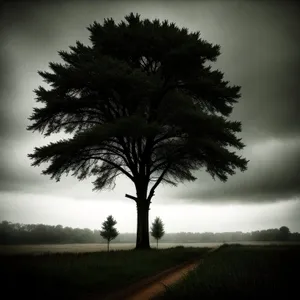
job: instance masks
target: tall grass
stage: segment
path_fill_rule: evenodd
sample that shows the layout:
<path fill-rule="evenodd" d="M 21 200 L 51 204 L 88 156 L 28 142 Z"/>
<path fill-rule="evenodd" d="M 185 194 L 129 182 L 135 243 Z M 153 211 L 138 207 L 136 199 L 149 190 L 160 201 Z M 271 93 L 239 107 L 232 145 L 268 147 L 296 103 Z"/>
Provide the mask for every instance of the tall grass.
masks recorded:
<path fill-rule="evenodd" d="M 1 271 L 4 276 L 2 293 L 8 291 L 13 299 L 13 294 L 22 291 L 23 298 L 26 295 L 40 299 L 48 299 L 55 297 L 61 299 L 81 298 L 90 293 L 95 293 L 100 295 L 104 295 L 109 292 L 124 287 L 141 279 L 155 274 L 160 271 L 164 270 L 191 259 L 197 258 L 208 250 L 204 248 L 192 248 L 154 250 L 144 251 L 126 250 L 106 252 L 90 253 L 50 253 L 39 255 L 28 255 L 0 256 Z"/>
<path fill-rule="evenodd" d="M 231 246 L 225 245 L 218 251 L 205 258 L 204 263 L 188 274 L 184 280 L 168 288 L 164 295 L 153 299 L 219 299 L 228 297 L 238 299 L 259 299 L 263 297 L 285 296 L 284 300 L 289 296 L 292 291 L 297 291 L 299 283 L 298 274 L 300 267 L 300 246 L 263 246 Z"/>

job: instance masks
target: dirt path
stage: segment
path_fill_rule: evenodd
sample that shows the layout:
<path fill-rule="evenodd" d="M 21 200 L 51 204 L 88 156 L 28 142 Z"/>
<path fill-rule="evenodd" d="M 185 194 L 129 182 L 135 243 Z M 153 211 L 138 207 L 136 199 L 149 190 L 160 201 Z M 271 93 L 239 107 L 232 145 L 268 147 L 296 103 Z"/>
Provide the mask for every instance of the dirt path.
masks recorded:
<path fill-rule="evenodd" d="M 160 281 L 156 281 L 153 283 L 132 295 L 124 299 L 129 300 L 133 300 L 150 299 L 155 296 L 165 291 L 165 286 L 169 286 L 173 284 L 184 277 L 187 273 L 195 268 L 200 264 L 202 263 L 202 260 L 198 261 L 200 262 L 196 262 L 186 265 L 186 266 L 179 269 L 175 272 L 171 273 L 163 278 Z"/>
<path fill-rule="evenodd" d="M 181 279 L 189 272 L 195 268 L 205 260 L 202 258 L 182 264 L 164 271 L 156 275 L 138 282 L 127 288 L 119 292 L 113 294 L 105 298 L 105 300 L 148 300 L 155 296 L 160 294 L 165 291 L 165 287 L 175 283 Z M 218 249 L 220 247 L 215 247 L 207 252 L 206 255 Z"/>

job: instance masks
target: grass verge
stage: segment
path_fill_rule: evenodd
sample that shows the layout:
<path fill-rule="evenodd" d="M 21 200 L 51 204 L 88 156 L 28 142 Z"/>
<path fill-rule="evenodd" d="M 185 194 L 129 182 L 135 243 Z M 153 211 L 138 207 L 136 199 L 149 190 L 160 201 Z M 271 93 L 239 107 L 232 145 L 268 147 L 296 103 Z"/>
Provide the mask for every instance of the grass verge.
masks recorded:
<path fill-rule="evenodd" d="M 298 274 L 300 266 L 300 246 L 255 246 L 225 245 L 216 252 L 205 258 L 204 263 L 191 272 L 180 282 L 168 288 L 164 294 L 153 299 L 162 299 L 166 300 L 171 299 L 219 299 L 228 297 L 236 299 L 256 299 L 264 297 L 268 298 L 277 296 L 287 297 L 294 292 L 299 293 L 298 288 Z"/>
<path fill-rule="evenodd" d="M 20 294 L 23 296 L 28 296 L 32 299 L 71 299 L 87 299 L 89 294 L 105 295 L 110 292 L 118 290 L 146 277 L 151 276 L 166 269 L 189 260 L 198 258 L 208 250 L 208 248 L 171 248 L 158 250 L 154 249 L 147 251 L 124 250 L 108 252 L 84 253 L 64 253 L 33 255 L 0 256 L 0 262 L 2 274 L 5 274 L 2 291 L 12 298 Z"/>

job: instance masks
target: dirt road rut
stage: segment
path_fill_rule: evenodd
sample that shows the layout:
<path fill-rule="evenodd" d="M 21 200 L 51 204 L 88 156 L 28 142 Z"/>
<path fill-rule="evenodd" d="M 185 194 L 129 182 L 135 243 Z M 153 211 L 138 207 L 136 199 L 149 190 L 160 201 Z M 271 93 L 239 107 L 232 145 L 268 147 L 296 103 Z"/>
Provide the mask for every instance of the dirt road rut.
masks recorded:
<path fill-rule="evenodd" d="M 103 300 L 148 300 L 155 296 L 160 294 L 165 291 L 165 287 L 173 284 L 177 282 L 182 279 L 187 273 L 191 271 L 204 261 L 204 258 L 182 264 L 164 271 L 156 275 L 141 281 L 131 286 L 124 290 L 111 295 Z M 210 253 L 218 249 L 218 246 L 208 251 L 205 256 Z"/>

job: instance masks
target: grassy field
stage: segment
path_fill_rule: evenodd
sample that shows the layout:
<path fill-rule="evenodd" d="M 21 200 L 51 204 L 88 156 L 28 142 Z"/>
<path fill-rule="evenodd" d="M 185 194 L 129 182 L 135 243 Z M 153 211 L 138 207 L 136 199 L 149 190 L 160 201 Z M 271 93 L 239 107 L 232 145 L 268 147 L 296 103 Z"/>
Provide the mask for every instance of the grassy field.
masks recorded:
<path fill-rule="evenodd" d="M 33 255 L 54 253 L 87 253 L 103 251 L 107 251 L 107 244 L 99 244 L 95 243 L 91 244 L 86 244 L 65 244 L 31 245 L 0 245 L 0 255 L 14 255 L 33 254 Z M 164 249 L 173 248 L 179 246 L 183 246 L 187 248 L 195 247 L 200 248 L 211 248 L 216 247 L 220 245 L 220 243 L 188 243 L 184 244 L 172 243 L 162 243 L 158 245 L 158 249 Z M 110 243 L 110 250 L 131 250 L 135 248 L 135 243 Z M 151 245 L 152 248 L 156 248 L 156 243 Z"/>
<path fill-rule="evenodd" d="M 10 296 L 9 298 L 13 299 L 19 295 L 23 298 L 27 296 L 31 299 L 88 299 L 88 296 L 97 295 L 98 299 L 111 291 L 115 291 L 124 287 L 141 279 L 155 274 L 163 270 L 174 266 L 194 258 L 198 258 L 208 250 L 207 248 L 174 248 L 170 249 L 144 251 L 124 250 L 110 252 L 74 253 L 51 253 L 39 255 L 22 254 L 16 255 L 0 255 L 1 273 L 5 275 L 1 282 L 2 288 L 1 292 Z"/>
<path fill-rule="evenodd" d="M 299 298 L 299 290 L 300 246 L 243 246 L 235 245 L 227 246 L 225 245 L 203 261 L 205 262 L 195 270 L 187 275 L 184 280 L 168 288 L 163 296 L 154 298 L 167 300 L 170 299 L 226 299 L 260 299 L 280 296 L 284 299 L 291 297 L 294 291 Z"/>
<path fill-rule="evenodd" d="M 73 243 L 75 244 L 48 244 L 50 245 L 45 244 L 39 245 L 41 244 L 33 245 L 0 245 L 0 255 L 5 255 L 10 254 L 8 255 L 30 254 L 61 253 L 66 253 L 64 252 L 73 253 L 87 253 L 103 251 L 107 251 L 107 244 L 99 244 L 95 243 L 87 244 L 79 244 Z M 121 243 L 117 244 L 111 243 L 110 248 L 112 250 L 130 250 L 135 248 L 135 244 L 131 243 Z"/>
<path fill-rule="evenodd" d="M 96 244 L 98 243 L 87 244 L 81 243 L 83 244 L 60 244 L 38 245 L 0 245 L 0 255 L 9 254 L 17 255 L 18 254 L 30 254 L 53 253 L 57 253 L 70 252 L 75 253 L 92 252 L 107 251 L 107 244 Z M 188 248 L 192 247 L 207 248 L 213 248 L 222 245 L 222 243 L 214 243 L 159 243 L 159 249 L 172 248 L 181 245 Z M 255 242 L 242 242 L 239 244 L 246 245 L 256 245 L 260 246 L 271 245 L 278 245 L 282 244 L 287 245 L 299 245 L 300 247 L 300 242 Z M 111 243 L 110 248 L 112 250 L 125 250 L 134 249 L 136 243 Z M 151 245 L 151 247 L 156 248 L 156 243 Z"/>

